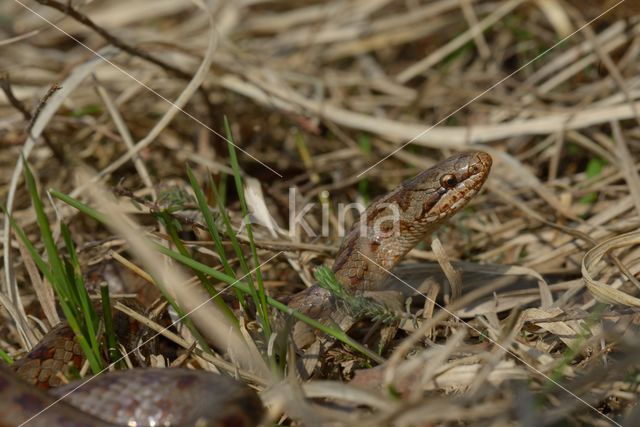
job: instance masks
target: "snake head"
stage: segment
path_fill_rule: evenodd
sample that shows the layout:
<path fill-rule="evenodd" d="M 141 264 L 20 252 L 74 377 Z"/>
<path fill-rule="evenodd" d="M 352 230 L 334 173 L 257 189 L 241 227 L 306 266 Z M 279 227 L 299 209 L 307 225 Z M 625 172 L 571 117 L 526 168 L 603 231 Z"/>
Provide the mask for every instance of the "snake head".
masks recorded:
<path fill-rule="evenodd" d="M 492 158 L 488 153 L 478 151 L 474 152 L 465 152 L 454 155 L 414 178 L 415 186 L 415 191 L 425 191 L 426 197 L 422 206 L 421 215 L 428 221 L 441 221 L 453 215 L 466 205 L 468 201 L 477 194 L 488 177 L 492 164 Z"/>
<path fill-rule="evenodd" d="M 410 249 L 436 229 L 448 218 L 463 208 L 471 198 L 477 194 L 488 177 L 492 162 L 489 154 L 477 151 L 460 153 L 442 161 L 411 179 L 406 181 L 387 195 L 373 202 L 361 216 L 359 222 L 355 224 L 345 238 L 338 252 L 333 268 L 339 281 L 351 291 L 371 290 L 378 286 L 388 270 L 394 267 Z"/>
<path fill-rule="evenodd" d="M 406 181 L 384 198 L 380 200 L 379 207 L 369 207 L 379 211 L 382 206 L 397 210 L 399 220 L 417 229 L 414 234 L 424 235 L 441 224 L 440 223 L 460 210 L 478 193 L 488 176 L 492 163 L 492 157 L 484 152 L 476 151 L 459 153 L 440 162 L 411 179 Z M 378 216 L 373 212 L 373 217 Z"/>

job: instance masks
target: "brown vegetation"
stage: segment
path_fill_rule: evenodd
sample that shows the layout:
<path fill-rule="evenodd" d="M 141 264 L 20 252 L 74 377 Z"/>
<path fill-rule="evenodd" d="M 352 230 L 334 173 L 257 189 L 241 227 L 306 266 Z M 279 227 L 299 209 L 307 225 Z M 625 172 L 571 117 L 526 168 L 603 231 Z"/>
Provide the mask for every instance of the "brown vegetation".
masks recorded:
<path fill-rule="evenodd" d="M 225 115 L 231 124 L 246 186 L 255 190 L 249 201 L 259 218 L 273 217 L 282 230 L 254 227 L 259 259 L 264 262 L 281 250 L 286 252 L 261 268 L 269 295 L 282 299 L 313 282 L 313 267 L 332 263 L 338 244 L 336 204 L 372 199 L 454 151 L 479 148 L 493 155 L 494 168 L 482 194 L 430 240 L 410 253 L 396 273 L 422 292 L 413 298 L 414 321 L 405 322 L 384 356 L 387 368 L 354 373 L 371 361 L 340 345 L 326 354 L 314 380 L 299 384 L 293 372 L 281 383 L 261 369 L 240 376 L 260 389 L 272 422 L 403 425 L 548 425 L 564 420 L 571 425 L 639 425 L 638 393 L 640 226 L 640 17 L 637 2 L 559 0 L 249 1 L 206 2 L 214 7 L 202 10 L 200 1 L 143 0 L 88 2 L 6 0 L 0 3 L 0 198 L 41 251 L 35 213 L 21 179 L 20 154 L 28 160 L 42 190 L 54 188 L 96 207 L 92 184 L 98 181 L 113 191 L 148 236 L 162 240 L 164 230 L 150 214 L 187 185 L 185 165 L 189 163 L 202 183 L 211 172 L 215 184 L 230 189 L 226 205 L 236 226 L 242 214 L 235 194 L 223 123 Z M 37 272 L 5 223 L 0 305 L 16 305 L 2 311 L 0 349 L 18 358 L 47 330 L 54 315 L 46 291 L 34 291 Z M 44 200 L 53 224 L 68 223 L 87 272 L 106 263 L 130 271 L 112 259 L 114 252 L 146 268 L 127 241 L 58 201 Z M 296 187 L 298 203 L 330 201 L 330 234 L 324 237 L 288 236 L 290 187 Z M 176 213 L 196 258 L 216 268 L 221 264 L 194 224 L 202 222 L 189 205 Z M 316 231 L 321 227 L 319 206 L 305 218 Z M 373 322 L 363 322 L 352 334 L 362 341 Z M 185 364 L 203 364 L 197 351 Z M 228 255 L 234 269 L 240 269 L 230 245 Z M 193 337 L 173 335 L 189 347 Z M 255 319 L 245 318 L 247 330 L 257 327 Z"/>

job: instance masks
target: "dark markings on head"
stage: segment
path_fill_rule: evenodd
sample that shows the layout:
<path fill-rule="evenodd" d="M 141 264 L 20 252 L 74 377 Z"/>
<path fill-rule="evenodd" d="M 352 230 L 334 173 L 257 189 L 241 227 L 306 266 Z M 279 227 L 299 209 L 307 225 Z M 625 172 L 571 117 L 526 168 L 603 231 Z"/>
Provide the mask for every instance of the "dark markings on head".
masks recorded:
<path fill-rule="evenodd" d="M 386 204 L 397 204 L 402 212 L 406 211 L 409 207 L 411 202 L 411 193 L 413 189 L 403 184 L 399 189 L 391 194 L 385 201 Z"/>
<path fill-rule="evenodd" d="M 422 206 L 419 216 L 415 220 L 423 220 L 434 207 L 440 199 L 443 196 L 437 192 L 433 192 L 425 196 L 424 198 Z"/>

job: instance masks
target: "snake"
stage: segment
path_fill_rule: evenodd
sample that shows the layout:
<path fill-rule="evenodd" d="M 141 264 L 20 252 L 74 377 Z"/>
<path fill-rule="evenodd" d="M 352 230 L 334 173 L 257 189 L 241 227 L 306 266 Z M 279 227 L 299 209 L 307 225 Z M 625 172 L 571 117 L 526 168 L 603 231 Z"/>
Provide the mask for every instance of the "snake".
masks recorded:
<path fill-rule="evenodd" d="M 0 426 L 67 426 L 162 425 L 253 426 L 259 423 L 265 411 L 257 393 L 246 385 L 230 377 L 184 368 L 137 368 L 98 375 L 46 391 L 48 387 L 58 385 L 56 372 L 70 364 L 78 365 L 82 360 L 81 350 L 63 326 L 57 326 L 50 331 L 28 356 L 15 362 L 11 367 L 0 364 Z M 391 269 L 403 259 L 407 253 L 461 209 L 480 191 L 490 172 L 493 160 L 487 152 L 475 151 L 456 154 L 435 164 L 371 203 L 345 236 L 335 257 L 332 270 L 337 280 L 349 294 L 359 295 L 378 290 Z M 334 296 L 324 287 L 316 284 L 293 295 L 289 301 L 289 307 L 323 323 L 337 323 L 345 332 L 358 320 L 338 306 Z M 298 321 L 294 327 L 293 342 L 302 349 L 318 341 L 318 334 L 305 331 L 306 324 Z"/>

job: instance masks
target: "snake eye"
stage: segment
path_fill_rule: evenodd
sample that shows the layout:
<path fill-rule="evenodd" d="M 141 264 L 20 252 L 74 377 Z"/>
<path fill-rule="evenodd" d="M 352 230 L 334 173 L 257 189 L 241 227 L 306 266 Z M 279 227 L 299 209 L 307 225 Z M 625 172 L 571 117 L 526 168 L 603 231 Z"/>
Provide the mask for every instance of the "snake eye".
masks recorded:
<path fill-rule="evenodd" d="M 447 175 L 443 175 L 440 179 L 440 182 L 441 186 L 447 189 L 453 188 L 458 183 L 456 178 L 454 175 L 450 174 L 445 174 Z"/>

